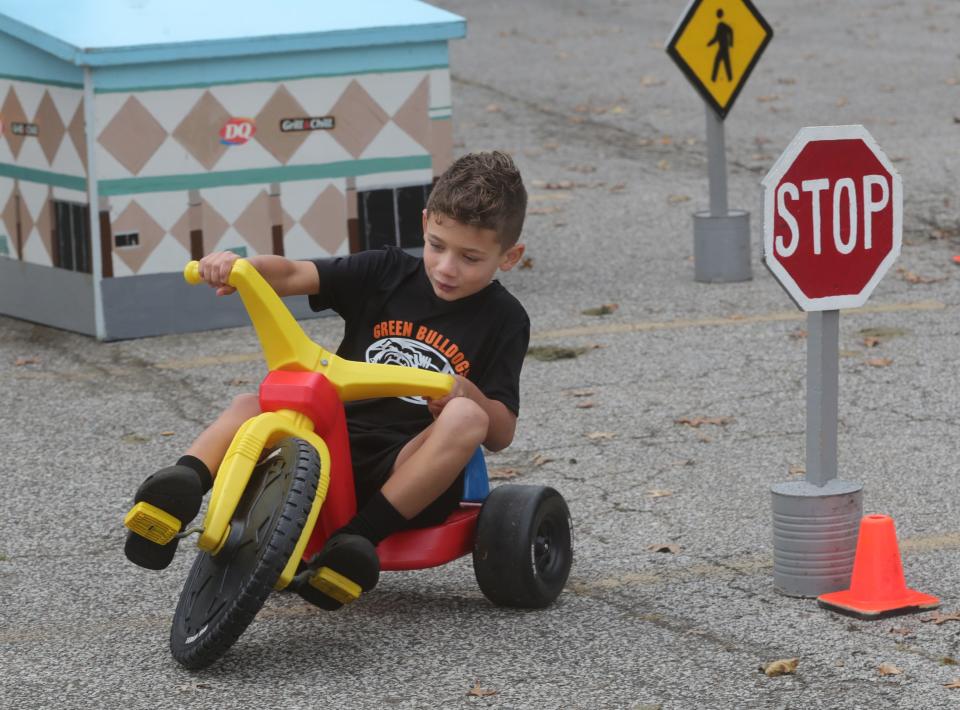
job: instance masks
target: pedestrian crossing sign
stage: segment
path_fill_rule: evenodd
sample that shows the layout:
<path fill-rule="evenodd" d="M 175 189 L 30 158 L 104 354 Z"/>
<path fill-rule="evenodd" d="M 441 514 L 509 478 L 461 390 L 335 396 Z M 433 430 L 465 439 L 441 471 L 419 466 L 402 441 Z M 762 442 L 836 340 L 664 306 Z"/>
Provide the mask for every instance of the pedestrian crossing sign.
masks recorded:
<path fill-rule="evenodd" d="M 773 34 L 772 28 L 760 14 L 750 0 L 692 0 L 667 41 L 667 52 L 720 118 L 724 119 Z"/>

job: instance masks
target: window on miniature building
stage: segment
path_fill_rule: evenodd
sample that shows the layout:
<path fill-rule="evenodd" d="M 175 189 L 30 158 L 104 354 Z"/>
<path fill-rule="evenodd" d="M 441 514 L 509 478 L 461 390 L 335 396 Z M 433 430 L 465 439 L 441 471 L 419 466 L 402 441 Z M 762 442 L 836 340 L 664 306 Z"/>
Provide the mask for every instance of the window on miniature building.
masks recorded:
<path fill-rule="evenodd" d="M 55 234 L 57 259 L 54 265 L 65 269 L 87 273 L 92 272 L 89 227 L 89 210 L 85 204 L 53 200 L 55 216 Z"/>
<path fill-rule="evenodd" d="M 358 219 L 362 248 L 367 249 L 379 249 L 387 245 L 398 246 L 404 248 L 414 248 L 422 246 L 422 222 L 421 217 L 431 186 L 430 184 L 373 190 L 358 193 Z"/>
<path fill-rule="evenodd" d="M 125 233 L 119 233 L 114 235 L 115 245 L 118 248 L 126 248 L 139 246 L 139 232 L 127 232 Z"/>

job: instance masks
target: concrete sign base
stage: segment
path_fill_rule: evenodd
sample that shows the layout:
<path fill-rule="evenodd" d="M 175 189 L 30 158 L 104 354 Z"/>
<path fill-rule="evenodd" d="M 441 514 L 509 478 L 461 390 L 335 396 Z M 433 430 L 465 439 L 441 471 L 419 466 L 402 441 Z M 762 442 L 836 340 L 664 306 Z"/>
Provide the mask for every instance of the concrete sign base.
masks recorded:
<path fill-rule="evenodd" d="M 694 222 L 694 247 L 695 281 L 705 283 L 718 283 L 746 281 L 752 279 L 750 240 L 749 213 L 742 210 L 731 210 L 724 216 L 712 216 L 710 211 L 697 212 L 693 214 Z"/>
<path fill-rule="evenodd" d="M 821 487 L 804 481 L 791 481 L 772 485 L 774 552 L 774 586 L 777 591 L 788 596 L 810 598 L 848 588 L 852 572 L 860 523 L 862 516 L 862 485 L 837 479 L 833 479 Z"/>

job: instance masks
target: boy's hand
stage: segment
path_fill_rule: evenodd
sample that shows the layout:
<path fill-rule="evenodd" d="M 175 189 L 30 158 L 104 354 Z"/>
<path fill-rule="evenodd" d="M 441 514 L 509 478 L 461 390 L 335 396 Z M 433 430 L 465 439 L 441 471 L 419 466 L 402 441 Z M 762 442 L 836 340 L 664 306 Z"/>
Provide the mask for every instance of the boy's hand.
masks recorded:
<path fill-rule="evenodd" d="M 199 262 L 199 273 L 202 279 L 212 287 L 217 288 L 216 294 L 220 296 L 232 294 L 236 289 L 226 283 L 234 263 L 239 257 L 234 252 L 226 251 L 212 253 L 202 258 Z"/>
<path fill-rule="evenodd" d="M 440 413 L 449 401 L 457 397 L 469 397 L 468 380 L 460 375 L 454 375 L 454 384 L 449 394 L 439 399 L 428 399 L 428 410 L 434 418 L 438 417 Z"/>

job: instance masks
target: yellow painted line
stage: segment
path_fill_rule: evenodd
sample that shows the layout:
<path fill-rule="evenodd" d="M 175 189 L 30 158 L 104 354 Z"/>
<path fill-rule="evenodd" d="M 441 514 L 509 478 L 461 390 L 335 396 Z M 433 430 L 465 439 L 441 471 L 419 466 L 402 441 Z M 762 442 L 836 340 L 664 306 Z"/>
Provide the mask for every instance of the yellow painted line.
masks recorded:
<path fill-rule="evenodd" d="M 571 579 L 568 585 L 570 590 L 576 594 L 591 595 L 625 588 L 679 583 L 709 579 L 727 579 L 739 576 L 756 574 L 772 570 L 773 562 L 772 554 L 752 554 L 713 563 L 705 562 L 687 566 L 622 574 L 593 580 Z M 899 541 L 900 553 L 927 553 L 960 549 L 960 532 L 910 538 Z"/>
<path fill-rule="evenodd" d="M 807 313 L 799 311 L 782 311 L 753 315 L 739 315 L 693 319 L 681 319 L 669 321 L 654 321 L 634 323 L 614 323 L 550 330 L 538 331 L 531 334 L 531 340 L 536 340 L 629 333 L 717 326 L 747 325 L 760 323 L 805 321 Z M 909 303 L 868 306 L 843 311 L 844 317 L 868 314 L 931 311 L 946 309 L 946 304 L 939 301 L 929 300 Z"/>

